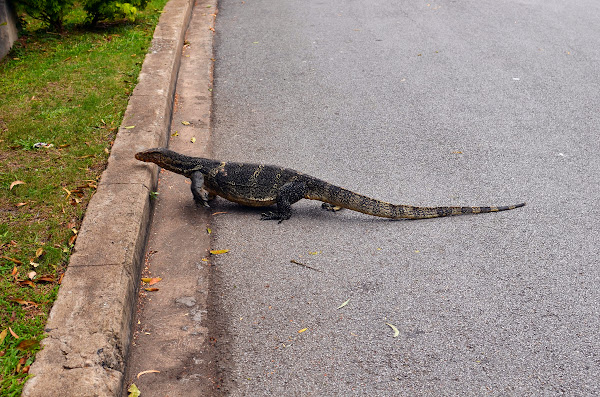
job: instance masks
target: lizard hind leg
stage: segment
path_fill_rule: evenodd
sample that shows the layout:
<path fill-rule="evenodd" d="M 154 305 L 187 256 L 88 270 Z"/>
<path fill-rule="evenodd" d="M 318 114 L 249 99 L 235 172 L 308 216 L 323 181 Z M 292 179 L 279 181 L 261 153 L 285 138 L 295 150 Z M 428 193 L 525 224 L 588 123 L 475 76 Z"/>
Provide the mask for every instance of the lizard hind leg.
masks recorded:
<path fill-rule="evenodd" d="M 305 182 L 293 181 L 285 184 L 279 189 L 276 200 L 276 211 L 271 211 L 261 214 L 261 220 L 278 220 L 280 224 L 284 220 L 290 219 L 292 212 L 291 205 L 304 198 L 307 188 Z"/>

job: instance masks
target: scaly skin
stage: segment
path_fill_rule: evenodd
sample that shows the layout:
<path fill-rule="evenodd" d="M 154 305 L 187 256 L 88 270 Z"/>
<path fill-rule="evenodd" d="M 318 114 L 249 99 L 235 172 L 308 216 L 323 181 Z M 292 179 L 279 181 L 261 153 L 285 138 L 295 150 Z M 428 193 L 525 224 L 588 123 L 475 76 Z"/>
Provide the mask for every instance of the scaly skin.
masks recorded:
<path fill-rule="evenodd" d="M 508 206 L 466 207 L 421 207 L 406 205 L 397 205 L 373 199 L 353 192 L 291 169 L 268 165 L 217 161 L 203 158 L 186 156 L 164 148 L 153 148 L 138 153 L 134 156 L 141 161 L 154 163 L 165 169 L 185 176 L 191 179 L 193 196 L 197 203 L 206 206 L 211 196 L 217 195 L 233 202 L 248 206 L 262 207 L 276 204 L 276 210 L 264 213 L 261 219 L 282 221 L 291 218 L 291 205 L 303 198 L 322 201 L 324 208 L 332 210 L 336 207 L 344 208 L 374 216 L 395 219 L 421 219 L 457 215 L 495 212 L 509 210 L 524 206 L 524 203 Z"/>

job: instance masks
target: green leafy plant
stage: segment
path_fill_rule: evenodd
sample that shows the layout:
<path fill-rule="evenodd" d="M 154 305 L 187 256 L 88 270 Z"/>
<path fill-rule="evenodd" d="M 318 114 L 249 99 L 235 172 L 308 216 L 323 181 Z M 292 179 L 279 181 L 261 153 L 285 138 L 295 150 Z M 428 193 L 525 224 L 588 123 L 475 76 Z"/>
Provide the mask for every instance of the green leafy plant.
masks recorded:
<path fill-rule="evenodd" d="M 83 8 L 88 14 L 88 19 L 91 24 L 95 24 L 100 21 L 105 20 L 114 20 L 120 18 L 124 18 L 130 21 L 134 22 L 139 10 L 140 11 L 146 7 L 148 0 L 130 0 L 127 2 L 123 2 L 112 0 L 85 0 L 83 3 Z"/>
<path fill-rule="evenodd" d="M 43 22 L 53 29 L 58 31 L 62 31 L 64 18 L 67 13 L 73 8 L 73 0 L 12 0 L 18 11 L 23 11 L 33 18 Z"/>

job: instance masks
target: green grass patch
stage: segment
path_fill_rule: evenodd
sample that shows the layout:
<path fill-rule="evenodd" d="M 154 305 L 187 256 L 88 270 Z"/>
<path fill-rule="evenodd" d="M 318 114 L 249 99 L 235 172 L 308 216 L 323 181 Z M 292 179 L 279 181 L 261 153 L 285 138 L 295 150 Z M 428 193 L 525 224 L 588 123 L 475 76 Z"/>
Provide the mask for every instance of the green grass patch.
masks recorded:
<path fill-rule="evenodd" d="M 153 0 L 134 23 L 122 22 L 105 25 L 89 30 L 83 26 L 83 13 L 74 12 L 67 21 L 65 32 L 59 34 L 42 31 L 34 21 L 30 21 L 10 54 L 0 62 L 0 201 L 0 396 L 20 395 L 27 371 L 37 352 L 49 311 L 57 295 L 60 279 L 66 268 L 71 250 L 88 202 L 105 167 L 110 149 L 135 84 L 162 8 L 167 0 Z"/>

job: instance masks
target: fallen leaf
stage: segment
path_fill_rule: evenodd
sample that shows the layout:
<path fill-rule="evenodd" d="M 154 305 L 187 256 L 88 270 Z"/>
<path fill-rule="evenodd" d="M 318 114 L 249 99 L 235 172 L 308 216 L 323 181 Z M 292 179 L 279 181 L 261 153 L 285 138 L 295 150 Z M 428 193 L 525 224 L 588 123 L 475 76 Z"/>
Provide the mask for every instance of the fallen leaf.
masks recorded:
<path fill-rule="evenodd" d="M 206 229 L 208 234 L 211 234 L 212 232 L 211 228 L 208 228 Z"/>
<path fill-rule="evenodd" d="M 11 334 L 15 339 L 19 339 L 19 336 L 13 331 L 11 327 L 8 327 L 9 331 Z"/>
<path fill-rule="evenodd" d="M 14 258 L 13 258 L 6 256 L 3 255 L 2 258 L 10 261 L 16 264 L 20 265 L 24 264 L 21 261 Z"/>
<path fill-rule="evenodd" d="M 140 391 L 134 383 L 132 383 L 130 387 L 129 387 L 127 391 L 129 392 L 128 397 L 139 397 L 141 393 Z"/>
<path fill-rule="evenodd" d="M 24 286 L 26 285 L 32 288 L 35 288 L 35 284 L 30 280 L 19 280 L 18 283 L 19 285 Z"/>
<path fill-rule="evenodd" d="M 300 329 L 298 332 L 298 333 L 302 333 L 306 331 L 308 328 L 302 328 L 304 329 Z"/>
<path fill-rule="evenodd" d="M 210 250 L 210 254 L 214 255 L 223 254 L 229 252 L 229 249 L 223 249 L 221 250 Z"/>
<path fill-rule="evenodd" d="M 36 250 L 36 255 L 35 253 L 36 258 L 39 258 L 43 253 L 43 249 L 44 248 L 40 247 Z"/>
<path fill-rule="evenodd" d="M 175 131 L 175 132 L 171 134 L 171 136 L 176 137 L 179 135 L 177 131 Z"/>
<path fill-rule="evenodd" d="M 73 235 L 69 238 L 69 242 L 68 242 L 70 246 L 74 245 L 75 241 L 77 237 L 77 235 L 75 234 Z"/>
<path fill-rule="evenodd" d="M 137 377 L 139 380 L 140 376 L 141 376 L 145 374 L 152 373 L 160 373 L 160 371 L 156 370 L 145 370 L 147 371 L 143 371 L 137 374 Z"/>
<path fill-rule="evenodd" d="M 142 280 L 144 283 L 148 283 L 150 285 L 156 284 L 157 283 L 163 279 L 159 277 L 155 277 L 153 278 L 142 278 Z"/>
<path fill-rule="evenodd" d="M 399 331 L 394 325 L 389 323 L 384 323 L 387 325 L 392 329 L 394 333 L 393 336 L 395 338 L 399 336 Z"/>
<path fill-rule="evenodd" d="M 312 252 L 309 252 L 310 255 L 317 255 L 322 253 L 322 251 L 316 251 Z"/>
<path fill-rule="evenodd" d="M 181 122 L 183 125 L 187 125 L 186 126 L 191 124 L 191 123 L 187 121 L 183 121 Z"/>
<path fill-rule="evenodd" d="M 192 137 L 190 140 L 191 143 L 195 143 L 196 139 L 195 137 Z"/>
<path fill-rule="evenodd" d="M 146 291 L 150 292 L 159 291 L 159 288 L 156 288 L 152 287 L 150 288 L 145 288 Z"/>
<path fill-rule="evenodd" d="M 43 276 L 36 279 L 36 282 L 48 282 L 53 283 L 55 280 L 53 276 L 49 275 L 45 276 Z"/>
<path fill-rule="evenodd" d="M 30 271 L 27 275 L 30 280 L 31 280 L 38 274 L 34 271 Z"/>
<path fill-rule="evenodd" d="M 39 341 L 38 341 L 34 339 L 27 339 L 29 340 L 24 340 L 19 343 L 16 347 L 17 349 L 22 351 L 29 350 L 33 349 L 39 346 Z"/>
<path fill-rule="evenodd" d="M 31 301 L 27 301 L 22 299 L 16 298 L 12 298 L 14 299 L 8 299 L 8 301 L 14 302 L 23 305 L 28 305 L 37 306 L 37 303 Z"/>
<path fill-rule="evenodd" d="M 30 265 L 34 267 L 35 268 L 37 268 L 39 265 L 40 264 L 32 261 L 30 261 Z"/>
<path fill-rule="evenodd" d="M 14 186 L 21 185 L 21 184 L 25 184 L 25 182 L 24 181 L 16 180 L 17 181 L 13 181 L 10 185 L 9 190 L 12 190 Z"/>
<path fill-rule="evenodd" d="M 127 129 L 131 129 L 135 128 L 135 125 L 131 125 L 133 126 L 126 126 L 123 128 Z"/>
<path fill-rule="evenodd" d="M 0 345 L 2 344 L 4 340 L 7 335 L 8 331 L 8 329 L 4 329 L 0 334 Z"/>
<path fill-rule="evenodd" d="M 347 305 L 349 303 L 350 299 L 347 300 L 340 305 L 337 309 L 340 309 Z"/>

